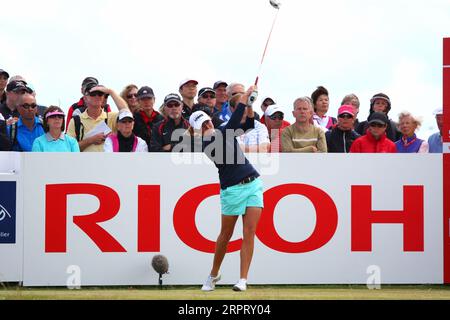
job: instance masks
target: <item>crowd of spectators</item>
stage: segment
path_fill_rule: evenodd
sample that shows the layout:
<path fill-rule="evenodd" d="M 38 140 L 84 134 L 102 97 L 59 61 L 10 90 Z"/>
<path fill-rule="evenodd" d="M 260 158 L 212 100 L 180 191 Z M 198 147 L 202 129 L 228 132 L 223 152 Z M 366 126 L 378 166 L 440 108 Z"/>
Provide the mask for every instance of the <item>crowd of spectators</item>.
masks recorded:
<path fill-rule="evenodd" d="M 37 152 L 153 152 L 192 151 L 193 142 L 182 148 L 174 147 L 185 142 L 190 127 L 189 118 L 195 111 L 203 111 L 209 115 L 215 128 L 225 127 L 235 109 L 240 96 L 245 92 L 245 86 L 239 83 L 229 83 L 219 80 L 210 87 L 198 88 L 199 81 L 189 78 L 180 81 L 177 92 L 168 94 L 159 108 L 155 106 L 155 94 L 151 86 L 126 85 L 120 94 L 102 84 L 94 77 L 86 77 L 81 84 L 81 98 L 69 107 L 66 115 L 59 106 L 44 106 L 38 105 L 34 88 L 21 76 L 10 77 L 7 71 L 0 68 L 0 151 Z M 360 101 L 354 93 L 344 96 L 336 117 L 328 114 L 330 104 L 328 89 L 320 86 L 311 95 L 294 99 L 292 112 L 294 123 L 286 122 L 285 115 L 289 108 L 276 104 L 276 97 L 264 97 L 261 104 L 261 116 L 255 112 L 255 129 L 235 136 L 243 152 L 357 153 L 442 153 L 442 109 L 435 110 L 434 114 L 439 130 L 426 141 L 417 137 L 416 132 L 421 124 L 420 118 L 406 111 L 399 113 L 397 122 L 391 119 L 392 105 L 389 96 L 384 93 L 376 93 L 371 99 L 368 119 L 358 120 Z M 110 105 L 109 97 L 115 106 Z"/>

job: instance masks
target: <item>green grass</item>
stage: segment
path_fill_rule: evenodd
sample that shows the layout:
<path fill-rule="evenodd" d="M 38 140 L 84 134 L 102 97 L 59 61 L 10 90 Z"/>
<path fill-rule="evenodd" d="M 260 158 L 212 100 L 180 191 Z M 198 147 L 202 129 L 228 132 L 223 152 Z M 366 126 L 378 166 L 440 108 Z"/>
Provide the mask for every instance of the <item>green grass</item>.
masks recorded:
<path fill-rule="evenodd" d="M 388 285 L 382 286 L 380 290 L 368 290 L 366 286 L 351 285 L 329 286 L 250 286 L 246 292 L 233 292 L 230 286 L 218 286 L 214 292 L 205 293 L 200 291 L 200 287 L 165 287 L 161 290 L 157 287 L 132 287 L 128 288 L 120 287 L 115 288 L 107 287 L 100 288 L 96 287 L 83 288 L 79 290 L 70 290 L 63 288 L 25 288 L 17 286 L 0 287 L 0 300 L 450 300 L 450 287 L 441 285 Z"/>

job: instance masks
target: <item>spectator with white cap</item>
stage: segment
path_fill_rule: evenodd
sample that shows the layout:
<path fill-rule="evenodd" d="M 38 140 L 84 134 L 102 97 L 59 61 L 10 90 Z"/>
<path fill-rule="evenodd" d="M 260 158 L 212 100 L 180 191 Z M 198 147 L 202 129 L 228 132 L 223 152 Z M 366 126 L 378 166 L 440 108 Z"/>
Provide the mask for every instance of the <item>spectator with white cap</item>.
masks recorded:
<path fill-rule="evenodd" d="M 124 109 L 119 112 L 117 119 L 117 134 L 112 134 L 107 137 L 104 144 L 104 152 L 148 152 L 148 148 L 147 144 L 144 140 L 137 136 L 133 132 L 134 122 L 134 117 L 132 113 L 128 109 Z"/>
<path fill-rule="evenodd" d="M 442 153 L 443 151 L 443 125 L 444 121 L 443 116 L 443 108 L 439 108 L 434 111 L 434 113 L 436 121 L 439 131 L 431 135 L 428 140 L 429 148 L 429 153 Z"/>
<path fill-rule="evenodd" d="M 268 130 L 271 143 L 270 152 L 277 153 L 282 151 L 282 143 L 281 134 L 284 129 L 290 125 L 290 123 L 284 120 L 284 113 L 280 107 L 276 104 L 272 104 L 265 109 L 264 117 L 260 119 L 265 119 L 265 124 Z"/>
<path fill-rule="evenodd" d="M 353 130 L 354 126 L 355 116 L 355 108 L 351 105 L 343 105 L 339 108 L 338 113 L 337 124 L 331 128 L 325 134 L 327 142 L 327 149 L 329 153 L 349 153 L 352 143 L 361 136 L 357 132 Z"/>
<path fill-rule="evenodd" d="M 277 103 L 270 97 L 266 97 L 262 100 L 261 107 L 262 112 L 263 110 L 263 115 L 260 120 L 261 123 L 264 124 L 265 124 L 265 113 L 268 107 L 272 105 L 274 105 Z"/>
<path fill-rule="evenodd" d="M 2 69 L 0 69 L 0 104 L 3 104 L 6 100 L 6 88 L 9 77 L 9 73 Z"/>
<path fill-rule="evenodd" d="M 35 139 L 32 146 L 32 152 L 80 152 L 79 145 L 75 139 L 65 134 L 65 115 L 62 109 L 56 106 L 50 106 L 45 112 L 43 118 L 43 125 L 45 134 Z"/>
<path fill-rule="evenodd" d="M 187 78 L 183 80 L 182 80 L 179 85 L 179 92 L 182 98 L 182 102 L 183 106 L 182 111 L 182 115 L 187 121 L 192 113 L 192 109 L 195 103 L 195 98 L 197 95 L 197 89 L 198 81 L 191 78 Z"/>

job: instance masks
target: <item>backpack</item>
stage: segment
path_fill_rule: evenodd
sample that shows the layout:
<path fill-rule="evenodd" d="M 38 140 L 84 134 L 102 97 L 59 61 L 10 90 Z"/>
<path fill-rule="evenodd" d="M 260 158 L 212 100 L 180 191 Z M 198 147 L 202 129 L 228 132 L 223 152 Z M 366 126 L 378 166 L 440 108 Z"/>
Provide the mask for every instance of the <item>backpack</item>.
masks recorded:
<path fill-rule="evenodd" d="M 72 117 L 73 121 L 74 120 L 75 131 L 76 137 L 76 139 L 79 143 L 84 137 L 84 126 L 81 121 L 81 119 L 79 115 L 77 115 Z M 106 125 L 108 125 L 108 112 L 106 112 L 107 118 L 104 120 Z"/>
<path fill-rule="evenodd" d="M 11 143 L 11 151 L 16 144 L 17 144 L 18 147 L 20 152 L 23 151 L 17 139 L 18 132 L 17 127 L 17 121 L 10 126 L 9 137 L 9 139 Z M 43 123 L 41 118 L 37 118 L 39 119 L 39 122 L 42 126 L 42 122 Z"/>

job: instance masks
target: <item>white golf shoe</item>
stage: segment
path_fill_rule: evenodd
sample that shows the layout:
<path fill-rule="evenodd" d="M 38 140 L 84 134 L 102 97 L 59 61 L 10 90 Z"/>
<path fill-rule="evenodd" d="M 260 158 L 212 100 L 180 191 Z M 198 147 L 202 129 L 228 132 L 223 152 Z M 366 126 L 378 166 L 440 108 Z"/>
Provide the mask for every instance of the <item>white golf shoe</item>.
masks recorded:
<path fill-rule="evenodd" d="M 245 279 L 241 279 L 233 286 L 233 290 L 236 291 L 246 291 L 247 289 L 247 280 Z"/>
<path fill-rule="evenodd" d="M 202 287 L 201 290 L 204 291 L 212 291 L 215 289 L 215 285 L 221 278 L 221 274 L 219 274 L 215 277 L 211 277 L 213 276 L 209 275 L 205 283 Z"/>

